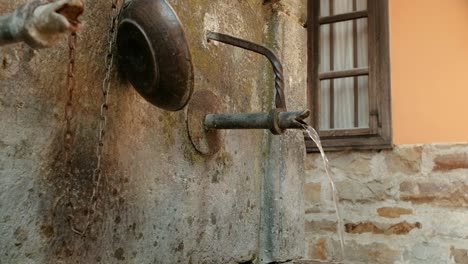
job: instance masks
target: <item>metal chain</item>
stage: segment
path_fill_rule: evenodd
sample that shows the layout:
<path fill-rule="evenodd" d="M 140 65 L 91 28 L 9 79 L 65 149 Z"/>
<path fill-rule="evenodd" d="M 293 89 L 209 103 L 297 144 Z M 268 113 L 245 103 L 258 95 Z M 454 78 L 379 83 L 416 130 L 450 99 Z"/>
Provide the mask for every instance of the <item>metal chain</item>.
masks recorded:
<path fill-rule="evenodd" d="M 65 123 L 64 146 L 64 154 L 66 174 L 71 173 L 71 159 L 70 154 L 74 141 L 74 134 L 72 130 L 72 120 L 74 116 L 73 105 L 73 94 L 75 87 L 76 82 L 75 79 L 75 59 L 77 40 L 77 34 L 74 32 L 69 35 L 68 43 L 69 53 L 69 58 L 67 76 L 67 102 L 65 106 Z"/>
<path fill-rule="evenodd" d="M 67 178 L 67 184 L 66 188 L 68 193 L 70 193 L 71 186 L 70 181 L 73 175 L 72 170 L 72 159 L 71 154 L 72 148 L 74 144 L 75 136 L 74 132 L 72 128 L 72 121 L 74 117 L 73 95 L 76 86 L 75 71 L 77 41 L 78 39 L 76 32 L 72 32 L 69 36 L 68 41 L 68 57 L 67 82 L 67 96 L 65 108 L 64 113 L 65 124 L 64 143 L 64 170 L 63 168 L 64 177 Z M 70 222 L 72 231 L 77 232 L 71 221 Z M 73 218 L 73 212 L 68 217 Z M 68 204 L 71 204 L 70 200 Z M 71 210 L 73 211 L 73 205 Z"/>
<path fill-rule="evenodd" d="M 102 158 L 104 146 L 104 142 L 107 124 L 109 105 L 109 94 L 112 82 L 111 76 L 114 64 L 114 60 L 113 49 L 117 33 L 117 22 L 118 24 L 121 9 L 119 4 L 120 0 L 112 0 L 111 9 L 111 20 L 107 38 L 107 52 L 105 58 L 105 67 L 106 71 L 104 79 L 101 86 L 102 98 L 100 109 L 100 115 L 98 129 L 98 139 L 96 149 L 96 163 L 95 168 L 93 171 L 92 177 L 94 184 L 91 197 L 90 198 L 91 209 L 87 215 L 85 227 L 82 231 L 76 230 L 75 232 L 83 236 L 86 234 L 90 224 L 90 218 L 96 211 L 97 203 L 98 199 L 97 198 L 102 176 Z"/>

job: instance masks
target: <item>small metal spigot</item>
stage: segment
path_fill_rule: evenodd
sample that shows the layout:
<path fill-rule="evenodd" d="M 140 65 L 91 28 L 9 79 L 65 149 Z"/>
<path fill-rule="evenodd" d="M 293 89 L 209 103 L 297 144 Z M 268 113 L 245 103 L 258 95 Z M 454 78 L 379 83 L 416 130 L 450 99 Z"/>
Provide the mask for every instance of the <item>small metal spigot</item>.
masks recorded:
<path fill-rule="evenodd" d="M 205 116 L 204 123 L 205 129 L 269 129 L 273 134 L 278 135 L 282 134 L 287 129 L 303 129 L 304 123 L 304 119 L 310 116 L 310 110 L 306 110 L 299 112 L 282 112 L 274 109 L 267 113 L 252 113 L 230 114 L 209 114 Z"/>

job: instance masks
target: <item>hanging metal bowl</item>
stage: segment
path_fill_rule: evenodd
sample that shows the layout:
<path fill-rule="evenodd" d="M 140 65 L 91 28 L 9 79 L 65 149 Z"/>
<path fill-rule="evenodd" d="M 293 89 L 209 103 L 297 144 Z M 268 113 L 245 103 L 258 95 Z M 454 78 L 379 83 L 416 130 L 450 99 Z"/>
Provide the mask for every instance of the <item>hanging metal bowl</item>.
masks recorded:
<path fill-rule="evenodd" d="M 178 111 L 185 107 L 192 95 L 194 82 L 192 61 L 190 52 L 183 28 L 176 14 L 170 5 L 165 0 L 132 0 L 124 9 L 119 24 L 117 36 L 117 46 L 120 70 L 138 92 L 142 96 L 153 105 L 169 111 Z"/>

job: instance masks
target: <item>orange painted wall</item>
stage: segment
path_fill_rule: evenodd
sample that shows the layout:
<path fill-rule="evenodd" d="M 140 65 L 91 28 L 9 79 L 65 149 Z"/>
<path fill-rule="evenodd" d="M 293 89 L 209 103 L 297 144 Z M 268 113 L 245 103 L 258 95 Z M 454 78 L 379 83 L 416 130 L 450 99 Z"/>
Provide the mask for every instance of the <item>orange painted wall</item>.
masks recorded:
<path fill-rule="evenodd" d="M 443 142 L 468 142 L 468 0 L 389 0 L 390 6 L 390 31 L 393 121 L 394 139 L 394 144 L 434 143 Z"/>

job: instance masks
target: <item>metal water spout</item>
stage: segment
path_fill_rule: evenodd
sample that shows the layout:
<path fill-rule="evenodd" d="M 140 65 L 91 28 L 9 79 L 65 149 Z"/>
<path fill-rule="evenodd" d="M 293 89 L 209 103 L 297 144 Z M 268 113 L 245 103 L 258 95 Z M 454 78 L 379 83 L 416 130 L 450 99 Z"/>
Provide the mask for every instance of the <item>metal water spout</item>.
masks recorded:
<path fill-rule="evenodd" d="M 221 144 L 221 135 L 218 131 L 224 129 L 268 129 L 272 134 L 277 135 L 283 134 L 288 129 L 304 129 L 305 120 L 310 114 L 310 110 L 306 110 L 295 112 L 288 112 L 287 110 L 284 89 L 284 84 L 283 67 L 275 53 L 271 50 L 261 45 L 221 33 L 208 31 L 206 36 L 209 41 L 216 41 L 242 48 L 265 56 L 271 62 L 275 76 L 275 106 L 270 112 L 256 113 L 221 113 L 219 100 L 212 92 L 204 90 L 196 93 L 194 95 L 188 109 L 188 125 L 189 135 L 193 144 L 197 150 L 203 154 L 211 155 L 219 151 Z"/>
<path fill-rule="evenodd" d="M 205 117 L 204 124 L 206 129 L 269 129 L 275 135 L 283 134 L 286 129 L 303 129 L 304 125 L 304 119 L 310 116 L 310 111 L 306 110 L 298 112 L 287 112 L 286 107 L 286 101 L 284 93 L 284 84 L 283 67 L 280 61 L 274 52 L 263 46 L 252 42 L 216 32 L 208 31 L 207 35 L 207 39 L 221 42 L 258 53 L 264 55 L 270 62 L 273 68 L 275 75 L 275 88 L 276 94 L 275 107 L 268 113 L 252 113 L 230 114 L 210 114 Z"/>
<path fill-rule="evenodd" d="M 204 122 L 205 128 L 210 129 L 269 129 L 273 134 L 278 135 L 283 133 L 287 129 L 303 129 L 304 120 L 311 114 L 309 109 L 298 112 L 287 112 L 284 90 L 284 84 L 283 67 L 275 53 L 271 50 L 258 44 L 231 36 L 224 34 L 208 31 L 207 35 L 207 39 L 221 42 L 255 52 L 265 56 L 270 62 L 273 68 L 275 76 L 275 86 L 276 94 L 275 107 L 268 113 L 252 113 L 230 114 L 210 114 L 205 117 Z"/>
<path fill-rule="evenodd" d="M 301 112 L 282 112 L 277 109 L 273 109 L 268 113 L 252 113 L 230 114 L 208 114 L 204 120 L 204 125 L 206 129 L 269 129 L 272 134 L 279 135 L 283 133 L 287 129 L 304 129 L 304 121 L 310 114 L 310 110 L 305 110 Z"/>

